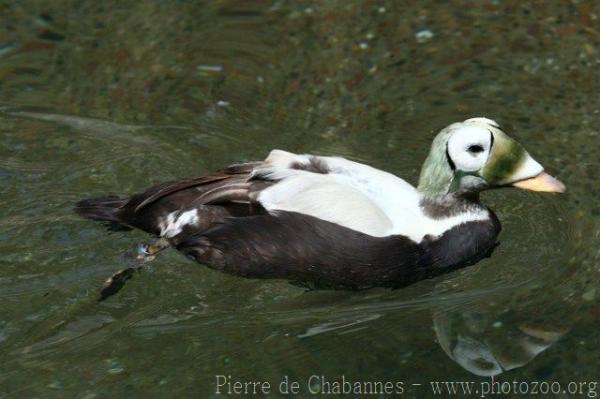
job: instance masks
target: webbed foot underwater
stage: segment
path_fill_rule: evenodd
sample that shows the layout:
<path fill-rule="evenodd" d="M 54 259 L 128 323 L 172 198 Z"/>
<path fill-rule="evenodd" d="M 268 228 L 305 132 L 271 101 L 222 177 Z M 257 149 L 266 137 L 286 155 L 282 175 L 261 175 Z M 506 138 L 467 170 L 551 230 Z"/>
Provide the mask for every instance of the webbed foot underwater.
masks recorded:
<path fill-rule="evenodd" d="M 485 118 L 474 118 L 445 127 L 436 137 L 421 172 L 417 188 L 395 175 L 344 158 L 294 154 L 274 149 L 265 160 L 232 165 L 214 174 L 164 183 L 128 198 L 104 197 L 83 200 L 76 205 L 76 212 L 89 219 L 118 223 L 143 230 L 167 241 L 171 246 L 197 262 L 220 271 L 249 278 L 275 278 L 309 282 L 332 288 L 364 289 L 374 287 L 401 287 L 475 262 L 488 255 L 495 246 L 501 226 L 494 212 L 479 201 L 479 193 L 487 189 L 511 186 L 535 191 L 564 192 L 566 186 L 545 172 L 520 144 L 506 135 L 495 121 Z"/>

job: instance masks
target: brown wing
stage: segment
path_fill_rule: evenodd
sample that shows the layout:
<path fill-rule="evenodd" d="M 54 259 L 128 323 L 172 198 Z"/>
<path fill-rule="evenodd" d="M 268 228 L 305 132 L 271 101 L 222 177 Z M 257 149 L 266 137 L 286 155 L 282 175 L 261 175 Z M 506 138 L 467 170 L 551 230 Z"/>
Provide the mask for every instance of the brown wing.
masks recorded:
<path fill-rule="evenodd" d="M 116 211 L 111 212 L 114 221 L 158 235 L 163 229 L 168 215 L 174 212 L 180 213 L 193 209 L 197 210 L 201 222 L 194 226 L 188 226 L 188 230 L 202 230 L 230 216 L 242 216 L 260 212 L 262 208 L 253 201 L 255 192 L 273 183 L 254 179 L 251 174 L 255 168 L 260 166 L 264 162 L 251 162 L 240 164 L 235 164 L 211 175 L 184 179 L 164 183 L 150 188 L 143 192 L 132 196 L 126 200 L 121 200 L 121 204 Z"/>
<path fill-rule="evenodd" d="M 167 231 L 181 231 L 183 227 L 186 234 L 194 234 L 221 222 L 230 217 L 241 217 L 264 213 L 264 209 L 257 201 L 258 194 L 264 189 L 273 185 L 281 178 L 273 175 L 273 169 L 301 169 L 308 172 L 323 173 L 319 170 L 314 170 L 294 161 L 296 155 L 280 151 L 273 151 L 265 161 L 249 162 L 232 165 L 210 175 L 183 179 L 160 184 L 127 198 L 104 197 L 88 199 L 79 203 L 76 209 L 80 215 L 96 220 L 111 221 L 140 229 L 158 235 L 163 235 Z M 197 222 L 180 221 L 178 217 L 191 210 L 197 210 Z"/>
<path fill-rule="evenodd" d="M 229 178 L 231 176 L 225 175 L 212 175 L 210 176 L 206 176 L 195 178 L 185 179 L 167 183 L 156 186 L 145 192 L 145 197 L 134 209 L 135 212 L 139 212 L 145 207 L 157 201 L 158 200 L 182 190 L 215 182 Z"/>
<path fill-rule="evenodd" d="M 201 201 L 204 196 L 207 200 L 204 204 L 211 203 L 219 199 L 219 196 L 227 197 L 227 193 L 232 190 L 240 197 L 241 181 L 247 180 L 250 174 L 255 167 L 263 163 L 261 162 L 247 162 L 249 163 L 235 164 L 230 166 L 221 171 L 217 172 L 213 175 L 185 179 L 166 183 L 154 187 L 141 194 L 144 198 L 134 207 L 134 212 L 139 212 L 143 208 L 165 197 L 186 189 L 223 181 L 223 184 L 204 192 L 195 202 Z M 230 190 L 228 186 L 233 186 Z"/>

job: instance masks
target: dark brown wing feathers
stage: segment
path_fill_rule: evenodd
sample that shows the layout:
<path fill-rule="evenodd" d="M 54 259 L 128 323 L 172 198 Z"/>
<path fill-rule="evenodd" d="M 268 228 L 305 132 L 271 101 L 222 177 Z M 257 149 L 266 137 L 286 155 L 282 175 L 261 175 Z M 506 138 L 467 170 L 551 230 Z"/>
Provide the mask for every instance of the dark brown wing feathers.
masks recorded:
<path fill-rule="evenodd" d="M 215 182 L 229 178 L 231 176 L 223 174 L 224 175 L 214 175 L 176 181 L 169 184 L 163 187 L 157 186 L 157 190 L 149 195 L 140 203 L 135 208 L 135 212 L 139 211 L 144 207 L 162 198 L 179 191 L 190 188 Z M 145 194 L 149 194 L 147 191 Z"/>
<path fill-rule="evenodd" d="M 240 182 L 247 181 L 253 169 L 265 163 L 261 161 L 232 164 L 224 169 L 212 175 L 180 180 L 156 186 L 144 193 L 145 198 L 135 207 L 134 211 L 138 212 L 146 206 L 155 202 L 160 199 L 177 192 L 191 188 L 206 185 L 221 181 L 225 184 L 216 187 L 204 193 L 194 203 L 202 204 L 227 201 L 229 196 L 234 196 L 236 201 L 240 201 L 240 190 L 242 187 L 238 185 Z M 235 194 L 231 193 L 225 188 L 231 184 L 235 184 Z M 221 198 L 218 197 L 219 194 L 224 196 Z M 208 198 L 204 201 L 202 197 Z"/>

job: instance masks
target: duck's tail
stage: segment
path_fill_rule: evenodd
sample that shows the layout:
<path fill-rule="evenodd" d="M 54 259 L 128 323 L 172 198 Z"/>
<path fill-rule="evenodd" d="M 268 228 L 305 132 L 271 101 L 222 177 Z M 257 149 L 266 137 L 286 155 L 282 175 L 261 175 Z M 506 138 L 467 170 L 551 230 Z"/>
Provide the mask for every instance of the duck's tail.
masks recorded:
<path fill-rule="evenodd" d="M 104 197 L 100 197 L 87 199 L 78 202 L 74 209 L 76 213 L 85 218 L 101 221 L 120 222 L 120 220 L 117 215 L 117 211 L 119 211 L 123 205 L 127 204 L 128 198 L 121 198 L 114 196 L 108 196 Z"/>

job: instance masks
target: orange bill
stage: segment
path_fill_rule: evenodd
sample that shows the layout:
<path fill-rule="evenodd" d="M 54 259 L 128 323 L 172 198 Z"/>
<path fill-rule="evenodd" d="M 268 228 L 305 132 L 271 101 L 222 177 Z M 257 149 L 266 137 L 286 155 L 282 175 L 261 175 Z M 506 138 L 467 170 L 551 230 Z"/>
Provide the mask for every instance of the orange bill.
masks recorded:
<path fill-rule="evenodd" d="M 527 179 L 518 181 L 512 184 L 515 188 L 516 187 L 533 191 L 548 192 L 556 192 L 561 193 L 565 192 L 566 188 L 562 182 L 548 174 L 543 172 L 538 175 L 534 177 Z"/>

